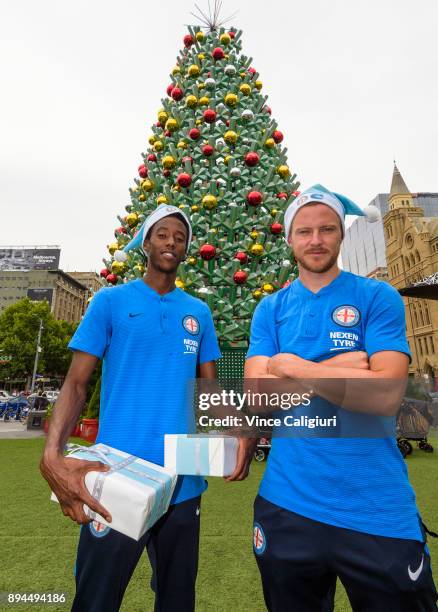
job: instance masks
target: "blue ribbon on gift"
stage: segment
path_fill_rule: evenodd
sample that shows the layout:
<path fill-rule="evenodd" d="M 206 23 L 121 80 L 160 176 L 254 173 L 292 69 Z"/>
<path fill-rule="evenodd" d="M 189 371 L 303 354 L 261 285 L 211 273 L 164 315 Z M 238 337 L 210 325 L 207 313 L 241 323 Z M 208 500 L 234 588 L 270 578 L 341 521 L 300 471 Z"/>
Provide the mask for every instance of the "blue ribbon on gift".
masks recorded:
<path fill-rule="evenodd" d="M 206 437 L 184 437 L 182 436 L 177 438 L 176 463 L 178 474 L 201 475 L 208 475 L 210 466 L 209 455 L 209 439 Z"/>

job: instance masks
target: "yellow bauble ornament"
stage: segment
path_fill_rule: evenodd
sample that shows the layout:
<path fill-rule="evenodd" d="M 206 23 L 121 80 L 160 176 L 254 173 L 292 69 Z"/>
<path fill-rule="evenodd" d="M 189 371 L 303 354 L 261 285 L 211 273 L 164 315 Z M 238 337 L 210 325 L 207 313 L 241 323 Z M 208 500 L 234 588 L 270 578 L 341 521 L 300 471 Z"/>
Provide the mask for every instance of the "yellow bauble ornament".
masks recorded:
<path fill-rule="evenodd" d="M 158 112 L 158 121 L 163 125 L 165 124 L 168 118 L 168 116 L 167 112 L 163 109 Z"/>
<path fill-rule="evenodd" d="M 141 186 L 144 191 L 148 192 L 152 190 L 154 186 L 152 181 L 150 179 L 146 179 L 141 182 Z"/>
<path fill-rule="evenodd" d="M 232 157 L 231 155 L 226 155 L 224 159 L 224 162 L 227 166 L 230 161 L 231 161 Z"/>
<path fill-rule="evenodd" d="M 154 150 L 158 152 L 163 150 L 164 146 L 163 142 L 159 140 L 157 140 L 153 145 Z"/>
<path fill-rule="evenodd" d="M 111 265 L 111 271 L 114 273 L 119 275 L 123 273 L 125 269 L 125 266 L 123 262 L 114 261 Z"/>
<path fill-rule="evenodd" d="M 157 141 L 157 137 L 155 135 L 151 135 L 148 139 L 149 144 L 152 145 Z"/>
<path fill-rule="evenodd" d="M 199 212 L 199 206 L 197 205 L 192 205 L 191 208 L 191 212 L 195 213 L 198 212 Z"/>
<path fill-rule="evenodd" d="M 132 227 L 133 227 L 138 224 L 139 218 L 137 214 L 138 213 L 129 213 L 126 217 L 126 221 L 129 226 Z"/>
<path fill-rule="evenodd" d="M 135 269 L 133 270 L 141 275 L 143 275 L 145 270 L 144 266 L 141 264 L 136 264 L 133 269 Z"/>
<path fill-rule="evenodd" d="M 186 149 L 187 147 L 187 143 L 184 141 L 179 141 L 177 145 L 177 148 L 182 149 Z"/>
<path fill-rule="evenodd" d="M 277 169 L 276 171 L 279 176 L 284 179 L 288 177 L 290 175 L 290 171 L 287 165 L 280 165 Z"/>
<path fill-rule="evenodd" d="M 260 300 L 263 295 L 262 291 L 259 289 L 255 290 L 254 290 L 252 294 L 255 300 Z"/>
<path fill-rule="evenodd" d="M 254 230 L 250 232 L 250 236 L 252 240 L 256 240 L 257 236 L 258 238 L 259 232 L 256 230 Z"/>
<path fill-rule="evenodd" d="M 245 95 L 249 95 L 251 92 L 251 88 L 249 84 L 247 83 L 243 83 L 239 88 L 240 92 Z"/>
<path fill-rule="evenodd" d="M 214 195 L 210 194 L 206 194 L 202 199 L 202 204 L 206 209 L 210 210 L 214 209 L 217 205 L 217 199 Z"/>
<path fill-rule="evenodd" d="M 226 45 L 230 44 L 231 40 L 231 38 L 228 33 L 223 33 L 222 35 L 221 33 L 220 40 L 221 44 Z"/>
<path fill-rule="evenodd" d="M 272 209 L 270 213 L 272 217 L 274 217 L 278 214 L 278 210 L 276 209 Z"/>
<path fill-rule="evenodd" d="M 158 196 L 156 200 L 157 205 L 166 204 L 168 201 L 166 196 L 162 194 L 163 195 Z"/>
<path fill-rule="evenodd" d="M 189 66 L 188 71 L 189 76 L 194 77 L 195 77 L 199 76 L 200 72 L 200 69 L 198 65 L 194 64 L 193 64 Z"/>
<path fill-rule="evenodd" d="M 240 76 L 243 80 L 246 76 L 246 73 L 245 72 L 241 72 L 240 75 Z"/>
<path fill-rule="evenodd" d="M 195 36 L 197 40 L 197 41 L 202 42 L 205 40 L 205 36 L 204 32 L 200 31 L 196 32 Z"/>
<path fill-rule="evenodd" d="M 264 292 L 270 294 L 274 292 L 274 287 L 273 285 L 269 283 L 265 283 L 264 285 L 263 283 L 262 289 Z"/>
<path fill-rule="evenodd" d="M 142 195 L 139 195 L 138 200 L 142 202 L 143 202 L 147 199 L 146 198 L 144 194 L 140 194 Z"/>
<path fill-rule="evenodd" d="M 208 97 L 206 96 L 201 96 L 203 97 L 199 98 L 199 102 L 198 102 L 200 106 L 208 106 L 210 101 Z"/>
<path fill-rule="evenodd" d="M 197 261 L 197 259 L 195 257 L 191 256 L 187 258 L 187 264 L 192 266 L 196 265 Z"/>
<path fill-rule="evenodd" d="M 204 89 L 205 87 L 205 83 L 199 83 L 198 86 L 199 91 L 200 89 Z"/>
<path fill-rule="evenodd" d="M 181 73 L 181 68 L 179 66 L 175 66 L 172 71 L 172 75 L 174 75 L 174 76 Z"/>
<path fill-rule="evenodd" d="M 256 256 L 260 256 L 263 254 L 264 250 L 263 245 L 258 243 L 251 245 L 250 250 L 251 254 Z"/>
<path fill-rule="evenodd" d="M 166 169 L 171 169 L 175 166 L 176 162 L 176 161 L 171 155 L 167 155 L 163 157 L 162 162 L 162 166 Z"/>
<path fill-rule="evenodd" d="M 179 192 L 181 191 L 181 187 L 177 184 L 173 186 L 172 189 L 174 191 Z"/>
<path fill-rule="evenodd" d="M 261 80 L 256 80 L 255 83 L 255 87 L 260 91 L 262 89 L 263 85 Z"/>
<path fill-rule="evenodd" d="M 115 251 L 119 249 L 119 247 L 118 243 L 113 243 L 109 245 L 108 246 L 108 250 L 111 255 L 114 255 Z"/>
<path fill-rule="evenodd" d="M 165 124 L 165 127 L 168 131 L 173 132 L 177 130 L 179 126 L 177 120 L 171 117 L 171 118 L 168 119 Z"/>
<path fill-rule="evenodd" d="M 195 95 L 190 95 L 186 97 L 186 106 L 190 108 L 195 108 L 198 102 L 198 101 Z"/>
<path fill-rule="evenodd" d="M 200 119 L 197 119 L 195 122 L 196 125 L 199 125 L 203 123 L 204 122 Z"/>
<path fill-rule="evenodd" d="M 205 54 L 201 52 L 202 53 L 199 53 L 197 57 L 198 57 L 198 59 L 202 61 L 203 60 L 204 60 L 206 56 L 205 55 Z"/>
<path fill-rule="evenodd" d="M 232 93 L 227 93 L 224 99 L 226 105 L 232 107 L 236 106 L 237 102 L 238 103 L 238 96 Z"/>
<path fill-rule="evenodd" d="M 265 146 L 268 148 L 273 148 L 275 146 L 275 142 L 273 138 L 268 138 L 265 142 Z"/>
<path fill-rule="evenodd" d="M 217 234 L 218 231 L 217 228 L 211 228 L 210 230 L 209 228 L 209 233 L 213 234 Z"/>
<path fill-rule="evenodd" d="M 185 287 L 185 286 L 184 282 L 180 279 L 177 278 L 175 281 L 175 286 L 178 288 L 183 290 Z"/>
<path fill-rule="evenodd" d="M 237 141 L 238 136 L 237 133 L 232 130 L 228 130 L 224 135 L 224 139 L 227 144 L 231 144 L 234 145 Z"/>

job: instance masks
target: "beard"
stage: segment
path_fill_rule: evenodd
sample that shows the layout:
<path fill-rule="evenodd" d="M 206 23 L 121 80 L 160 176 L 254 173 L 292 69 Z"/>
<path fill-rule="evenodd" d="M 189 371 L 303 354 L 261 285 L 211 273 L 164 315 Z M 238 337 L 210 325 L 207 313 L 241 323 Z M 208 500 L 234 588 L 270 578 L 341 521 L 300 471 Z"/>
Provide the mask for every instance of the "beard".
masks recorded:
<path fill-rule="evenodd" d="M 329 259 L 325 261 L 318 263 L 309 263 L 305 257 L 297 257 L 295 254 L 295 259 L 300 266 L 307 271 L 314 273 L 324 273 L 330 270 L 337 262 L 339 254 L 339 250 L 337 253 L 333 253 Z"/>

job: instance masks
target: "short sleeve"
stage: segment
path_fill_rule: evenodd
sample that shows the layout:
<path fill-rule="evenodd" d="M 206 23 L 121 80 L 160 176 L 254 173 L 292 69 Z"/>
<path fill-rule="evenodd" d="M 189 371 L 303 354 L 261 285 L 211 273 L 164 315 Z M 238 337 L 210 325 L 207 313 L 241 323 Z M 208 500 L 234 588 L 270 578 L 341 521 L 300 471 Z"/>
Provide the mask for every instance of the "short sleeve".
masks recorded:
<path fill-rule="evenodd" d="M 205 328 L 202 336 L 198 359 L 198 363 L 200 364 L 219 359 L 221 355 L 211 313 L 209 309 L 205 317 Z"/>
<path fill-rule="evenodd" d="M 111 336 L 111 313 L 108 292 L 112 289 L 100 289 L 94 296 L 89 305 L 83 318 L 71 340 L 68 346 L 71 350 L 76 350 L 91 354 L 99 358 L 103 356 L 109 344 Z"/>
<path fill-rule="evenodd" d="M 372 303 L 365 329 L 364 345 L 369 358 L 375 353 L 381 351 L 395 351 L 404 353 L 411 357 L 409 347 L 406 336 L 406 328 L 404 304 L 402 298 L 395 289 L 383 281 L 381 281 L 381 285 L 378 289 Z"/>
<path fill-rule="evenodd" d="M 249 349 L 247 355 L 247 359 L 254 356 L 262 356 L 271 357 L 275 355 L 279 352 L 277 342 L 275 330 L 275 321 L 273 315 L 270 317 L 270 311 L 268 307 L 268 298 L 265 298 L 257 307 L 254 313 L 251 325 Z"/>

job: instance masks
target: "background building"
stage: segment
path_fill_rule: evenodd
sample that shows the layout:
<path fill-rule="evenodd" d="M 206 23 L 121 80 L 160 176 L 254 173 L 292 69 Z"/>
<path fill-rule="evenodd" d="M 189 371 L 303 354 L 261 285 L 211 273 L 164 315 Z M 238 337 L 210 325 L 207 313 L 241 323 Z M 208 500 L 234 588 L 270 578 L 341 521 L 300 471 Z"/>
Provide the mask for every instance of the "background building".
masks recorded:
<path fill-rule="evenodd" d="M 92 297 L 103 285 L 103 279 L 95 272 L 69 272 L 69 275 L 74 278 L 87 288 L 88 291 L 87 298 Z"/>

